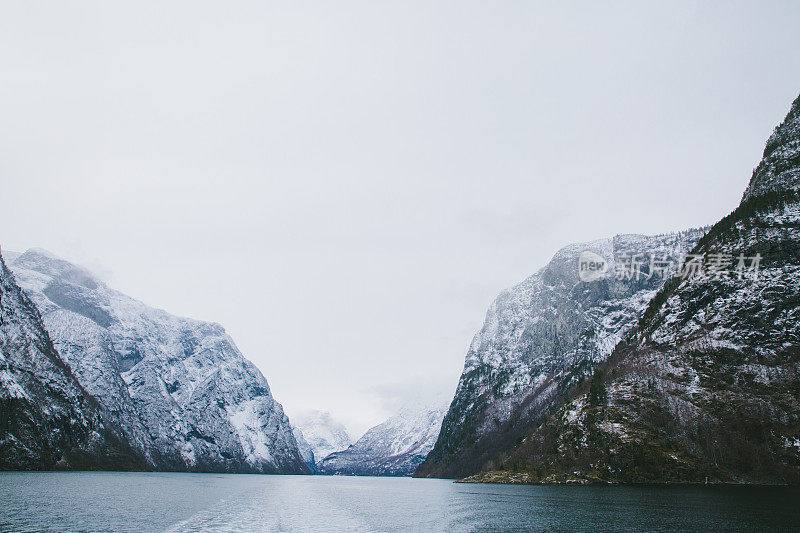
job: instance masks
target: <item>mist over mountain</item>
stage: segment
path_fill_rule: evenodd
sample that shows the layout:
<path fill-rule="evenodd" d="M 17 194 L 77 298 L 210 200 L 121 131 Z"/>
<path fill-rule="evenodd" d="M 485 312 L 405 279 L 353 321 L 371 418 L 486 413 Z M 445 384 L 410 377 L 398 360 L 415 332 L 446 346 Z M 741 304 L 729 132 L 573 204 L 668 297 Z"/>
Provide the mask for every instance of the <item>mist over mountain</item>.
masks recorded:
<path fill-rule="evenodd" d="M 352 444 L 353 440 L 345 426 L 326 411 L 315 410 L 299 414 L 293 421 L 296 433 L 302 436 L 301 452 L 306 460 L 313 460 L 314 464 L 318 464 L 327 456 L 335 452 L 347 449 Z M 316 467 L 312 469 L 317 473 Z"/>

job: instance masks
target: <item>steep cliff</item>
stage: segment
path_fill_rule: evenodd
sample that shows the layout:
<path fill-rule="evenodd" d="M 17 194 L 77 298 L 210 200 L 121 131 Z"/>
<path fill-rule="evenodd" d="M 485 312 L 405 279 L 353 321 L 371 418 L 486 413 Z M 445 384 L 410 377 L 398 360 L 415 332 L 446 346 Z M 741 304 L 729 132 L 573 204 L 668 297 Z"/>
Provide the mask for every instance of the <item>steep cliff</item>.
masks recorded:
<path fill-rule="evenodd" d="M 15 259 L 11 267 L 22 287 L 39 309 L 43 324 L 66 365 L 86 390 L 98 400 L 100 413 L 108 426 L 144 458 L 152 468 L 164 470 L 276 473 L 307 473 L 308 469 L 299 454 L 291 426 L 280 404 L 273 399 L 266 379 L 239 351 L 220 325 L 178 317 L 150 307 L 110 288 L 87 271 L 41 250 L 29 250 Z"/>
<path fill-rule="evenodd" d="M 145 464 L 109 431 L 101 419 L 99 405 L 81 386 L 59 356 L 44 327 L 37 309 L 21 290 L 0 255 L 0 469 L 38 470 L 43 469 L 118 469 L 145 468 Z"/>

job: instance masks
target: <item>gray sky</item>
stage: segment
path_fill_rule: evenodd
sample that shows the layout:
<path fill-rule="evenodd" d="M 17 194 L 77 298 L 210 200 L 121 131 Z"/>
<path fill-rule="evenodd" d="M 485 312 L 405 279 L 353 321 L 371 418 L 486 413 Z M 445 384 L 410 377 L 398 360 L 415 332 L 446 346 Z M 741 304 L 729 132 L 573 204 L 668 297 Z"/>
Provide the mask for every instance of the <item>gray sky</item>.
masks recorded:
<path fill-rule="evenodd" d="M 800 3 L 664 2 L 646 8 L 638 3 L 585 2 L 571 7 L 525 2 L 404 2 L 0 2 L 0 228 L 0 244 L 12 250 L 40 246 L 102 272 L 115 288 L 170 312 L 223 323 L 247 357 L 260 367 L 289 414 L 315 408 L 330 410 L 357 434 L 388 414 L 388 407 L 416 392 L 455 388 L 467 347 L 494 295 L 540 268 L 561 245 L 626 232 L 655 233 L 712 223 L 736 207 L 765 141 L 800 90 Z"/>

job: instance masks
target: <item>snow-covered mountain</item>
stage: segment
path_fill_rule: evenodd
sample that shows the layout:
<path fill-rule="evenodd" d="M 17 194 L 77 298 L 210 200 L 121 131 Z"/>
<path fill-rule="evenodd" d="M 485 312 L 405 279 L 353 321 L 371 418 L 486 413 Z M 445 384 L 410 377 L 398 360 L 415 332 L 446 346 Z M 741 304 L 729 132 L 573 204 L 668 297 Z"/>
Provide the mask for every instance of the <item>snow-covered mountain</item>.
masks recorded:
<path fill-rule="evenodd" d="M 145 465 L 104 425 L 96 400 L 87 394 L 60 358 L 49 337 L 36 307 L 21 290 L 0 255 L 0 470 L 17 469 L 116 469 L 141 468 Z"/>
<path fill-rule="evenodd" d="M 333 418 L 329 412 L 317 410 L 299 414 L 293 421 L 296 435 L 302 436 L 301 452 L 307 463 L 310 458 L 317 464 L 323 459 L 332 453 L 346 449 L 351 445 L 353 441 L 344 425 Z"/>
<path fill-rule="evenodd" d="M 368 475 L 381 476 L 411 476 L 433 447 L 441 427 L 442 420 L 447 410 L 447 403 L 441 402 L 433 405 L 415 404 L 405 406 L 398 414 L 370 429 L 354 444 L 345 450 L 330 454 L 317 464 L 317 471 L 321 474 Z"/>
<path fill-rule="evenodd" d="M 500 294 L 488 310 L 484 324 L 471 343 L 457 390 L 444 421 L 436 445 L 417 473 L 421 476 L 463 477 L 491 466 L 502 452 L 517 441 L 520 431 L 534 423 L 573 388 L 587 378 L 634 326 L 650 300 L 706 230 L 700 229 L 654 236 L 626 235 L 568 246 L 558 251 L 546 266 L 518 285 Z M 590 282 L 583 281 L 579 269 L 585 258 L 604 261 L 602 272 L 583 272 L 600 276 Z"/>
<path fill-rule="evenodd" d="M 21 254 L 9 265 L 21 286 L 41 313 L 43 324 L 60 356 L 83 387 L 98 400 L 102 419 L 153 468 L 164 470 L 275 473 L 301 473 L 309 471 L 300 455 L 290 424 L 280 404 L 273 399 L 266 379 L 241 353 L 220 325 L 174 316 L 164 311 L 152 308 L 109 287 L 86 270 L 41 250 L 33 249 Z"/>
<path fill-rule="evenodd" d="M 672 277 L 652 300 L 629 335 L 596 371 L 591 380 L 576 390 L 535 425 L 530 425 L 503 457 L 483 468 L 500 471 L 476 476 L 476 480 L 675 482 L 800 483 L 800 231 L 800 96 L 770 138 L 739 206 L 709 230 L 693 249 L 689 263 L 696 275 Z"/>

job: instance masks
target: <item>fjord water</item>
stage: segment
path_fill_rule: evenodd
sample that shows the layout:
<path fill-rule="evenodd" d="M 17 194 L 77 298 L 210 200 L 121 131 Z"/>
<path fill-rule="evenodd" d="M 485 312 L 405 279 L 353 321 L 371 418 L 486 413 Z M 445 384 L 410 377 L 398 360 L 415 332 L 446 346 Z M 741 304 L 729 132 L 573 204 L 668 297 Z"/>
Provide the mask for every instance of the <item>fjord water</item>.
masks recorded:
<path fill-rule="evenodd" d="M 792 488 L 760 487 L 618 486 L 527 486 L 458 484 L 445 480 L 398 478 L 87 472 L 0 472 L 0 531 L 128 531 L 132 532 L 247 531 L 289 532 L 294 531 L 438 531 L 715 530 L 738 531 L 794 529 L 800 522 L 800 490 Z"/>

